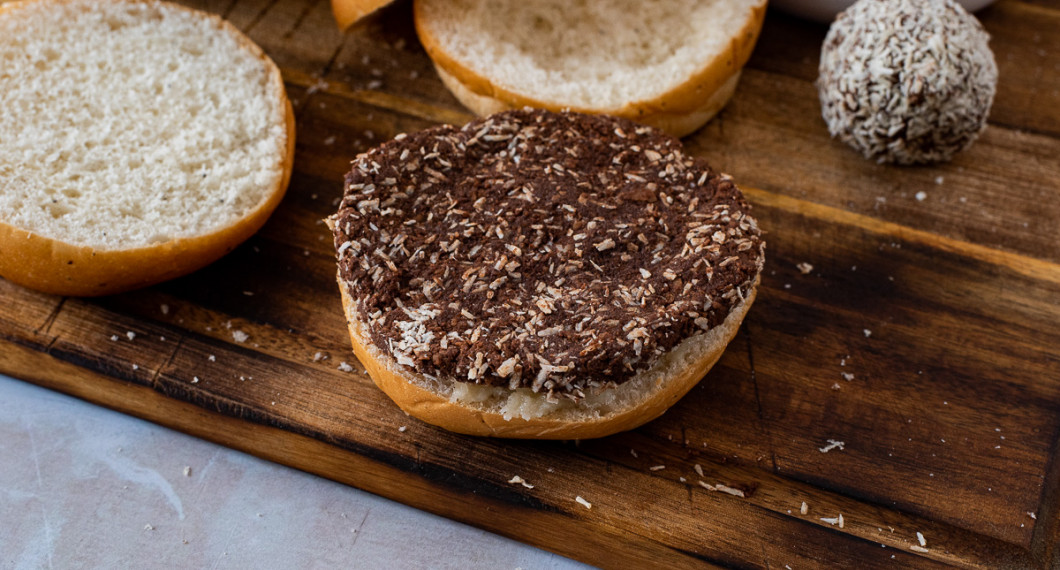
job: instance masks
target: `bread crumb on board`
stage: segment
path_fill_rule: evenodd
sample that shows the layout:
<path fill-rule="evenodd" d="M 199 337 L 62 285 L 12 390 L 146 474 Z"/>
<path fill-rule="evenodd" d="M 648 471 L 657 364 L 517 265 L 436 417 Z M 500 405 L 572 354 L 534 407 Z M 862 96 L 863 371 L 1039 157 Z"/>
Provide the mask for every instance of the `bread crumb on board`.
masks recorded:
<path fill-rule="evenodd" d="M 239 330 L 233 330 L 232 333 L 233 339 L 238 343 L 243 343 L 249 339 L 249 335 L 243 331 Z"/>
<path fill-rule="evenodd" d="M 338 365 L 337 369 L 343 372 L 351 372 L 353 371 L 353 367 L 344 361 Z"/>

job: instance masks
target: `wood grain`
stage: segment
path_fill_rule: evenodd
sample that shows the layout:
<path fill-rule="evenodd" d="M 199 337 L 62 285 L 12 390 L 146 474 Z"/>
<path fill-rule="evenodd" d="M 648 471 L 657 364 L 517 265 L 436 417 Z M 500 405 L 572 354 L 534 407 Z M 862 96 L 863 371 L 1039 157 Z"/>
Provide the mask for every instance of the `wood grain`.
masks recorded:
<path fill-rule="evenodd" d="M 757 303 L 716 369 L 668 414 L 634 432 L 584 442 L 515 442 L 470 438 L 437 430 L 404 415 L 373 386 L 350 351 L 334 277 L 334 251 L 322 219 L 333 212 L 350 159 L 387 138 L 442 122 L 461 123 L 471 117 L 444 88 L 415 38 L 407 2 L 397 2 L 343 35 L 336 31 L 327 1 L 203 0 L 189 4 L 228 17 L 280 64 L 296 110 L 299 132 L 294 177 L 286 200 L 261 232 L 222 260 L 190 276 L 129 294 L 90 300 L 49 297 L 0 281 L 0 371 L 195 435 L 311 472 L 603 567 L 862 568 L 1060 568 L 1060 561 L 1060 171 L 1060 7 L 1051 2 L 1002 1 L 982 13 L 1003 76 L 989 128 L 977 144 L 947 165 L 901 169 L 871 163 L 827 136 L 812 82 L 824 28 L 772 12 L 734 100 L 716 120 L 686 140 L 687 147 L 742 183 L 768 240 L 767 266 Z M 535 487 L 508 484 L 516 474 Z"/>

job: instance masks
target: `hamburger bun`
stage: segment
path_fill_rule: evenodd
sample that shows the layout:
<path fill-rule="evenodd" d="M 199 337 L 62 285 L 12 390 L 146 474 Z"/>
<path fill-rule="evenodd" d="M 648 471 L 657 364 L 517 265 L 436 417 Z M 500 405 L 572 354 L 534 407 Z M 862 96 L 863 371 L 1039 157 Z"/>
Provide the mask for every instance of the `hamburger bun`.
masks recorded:
<path fill-rule="evenodd" d="M 741 70 L 749 58 L 761 29 L 766 9 L 766 0 L 730 0 L 632 3 L 616 0 L 575 3 L 559 0 L 415 0 L 414 19 L 418 35 L 445 85 L 469 109 L 482 116 L 523 106 L 615 115 L 662 129 L 677 137 L 690 134 L 711 119 L 733 96 Z"/>
<path fill-rule="evenodd" d="M 0 276 L 27 287 L 54 294 L 84 296 L 108 294 L 141 287 L 189 273 L 216 260 L 257 231 L 282 199 L 290 176 L 294 149 L 294 118 L 279 71 L 272 61 L 235 27 L 217 17 L 162 1 L 37 0 L 0 6 L 0 59 L 5 62 L 0 78 Z"/>
<path fill-rule="evenodd" d="M 354 350 L 374 382 L 411 416 L 459 433 L 504 437 L 566 439 L 599 437 L 638 426 L 658 416 L 692 388 L 718 359 L 752 303 L 764 259 L 764 243 L 744 197 L 730 179 L 682 152 L 680 141 L 657 130 L 618 118 L 526 109 L 478 119 L 460 128 L 441 126 L 397 138 L 355 158 L 338 212 L 327 220 L 335 235 L 339 285 Z"/>

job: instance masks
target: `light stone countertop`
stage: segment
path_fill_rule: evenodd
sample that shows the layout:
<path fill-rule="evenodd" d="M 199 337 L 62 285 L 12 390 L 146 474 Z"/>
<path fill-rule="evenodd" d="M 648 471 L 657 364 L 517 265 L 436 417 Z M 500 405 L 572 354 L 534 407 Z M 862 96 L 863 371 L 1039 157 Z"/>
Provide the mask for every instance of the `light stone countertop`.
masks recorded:
<path fill-rule="evenodd" d="M 146 567 L 213 568 L 420 568 L 573 569 L 586 567 L 559 556 L 334 482 L 223 447 L 45 389 L 0 375 L 0 568 L 123 568 Z"/>

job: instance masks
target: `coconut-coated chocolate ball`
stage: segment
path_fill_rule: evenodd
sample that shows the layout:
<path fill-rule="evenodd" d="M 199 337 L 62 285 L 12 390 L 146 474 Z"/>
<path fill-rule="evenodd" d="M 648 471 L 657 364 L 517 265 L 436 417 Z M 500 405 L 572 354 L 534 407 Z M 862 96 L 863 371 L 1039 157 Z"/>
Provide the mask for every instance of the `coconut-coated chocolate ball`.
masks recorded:
<path fill-rule="evenodd" d="M 950 160 L 955 153 L 967 147 L 982 133 L 994 97 L 998 75 L 994 56 L 988 45 L 989 37 L 978 20 L 953 0 L 861 0 L 839 15 L 830 29 L 823 44 L 817 83 L 823 116 L 833 137 L 839 138 L 875 161 L 902 164 L 916 164 Z"/>

